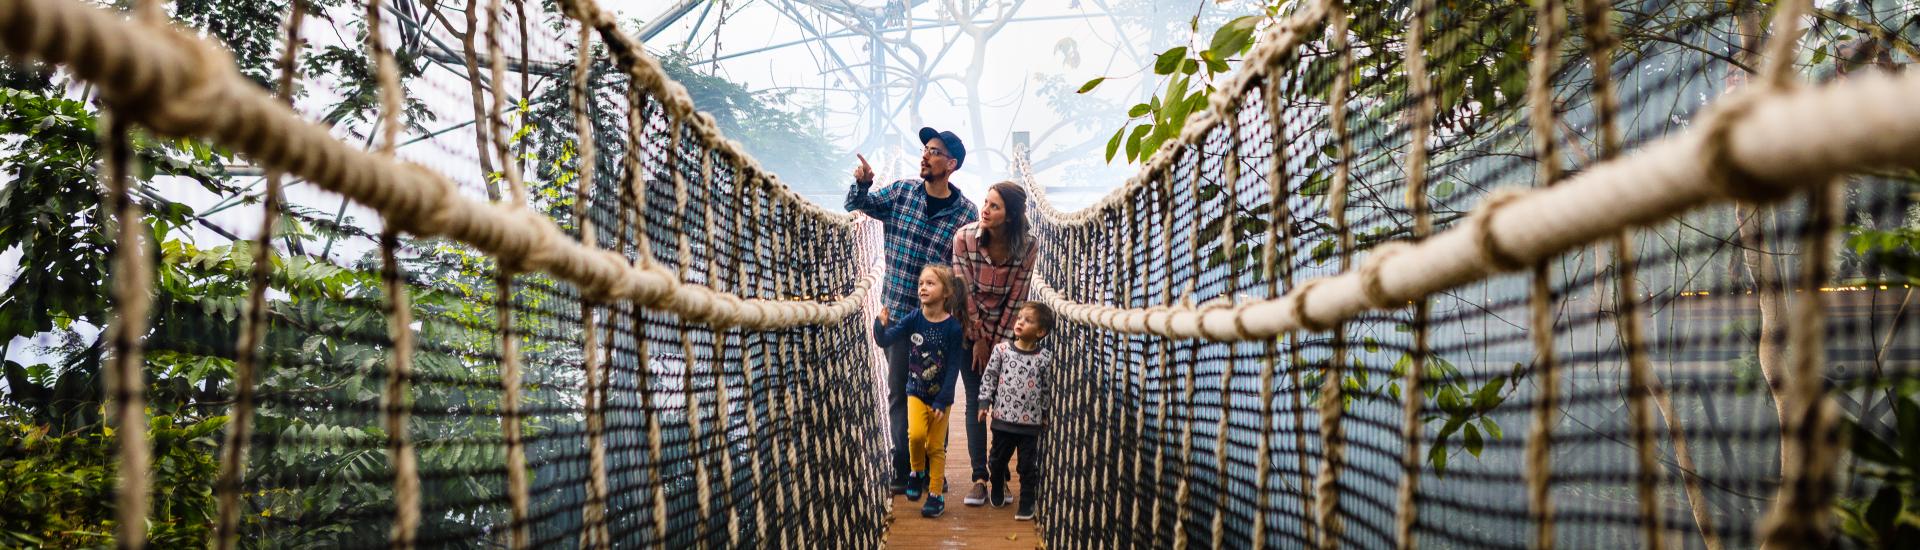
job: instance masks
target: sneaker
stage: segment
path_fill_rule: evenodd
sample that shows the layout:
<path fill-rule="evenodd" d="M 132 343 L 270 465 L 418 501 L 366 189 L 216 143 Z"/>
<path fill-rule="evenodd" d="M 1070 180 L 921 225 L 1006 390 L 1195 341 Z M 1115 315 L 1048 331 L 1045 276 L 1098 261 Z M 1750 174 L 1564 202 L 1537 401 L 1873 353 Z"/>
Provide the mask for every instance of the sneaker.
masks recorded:
<path fill-rule="evenodd" d="M 908 475 L 907 481 L 904 489 L 904 494 L 909 501 L 918 501 L 922 494 L 924 481 L 923 474 L 917 472 L 913 472 Z"/>
<path fill-rule="evenodd" d="M 1006 493 L 1006 487 L 1004 483 L 1000 483 L 994 485 L 990 490 L 987 502 L 995 508 L 1004 508 L 1008 501 Z"/>
<path fill-rule="evenodd" d="M 1022 498 L 1019 504 L 1018 510 L 1014 519 L 1017 521 L 1029 521 L 1033 520 L 1035 507 L 1032 499 Z"/>
<path fill-rule="evenodd" d="M 988 499 L 988 490 L 987 483 L 982 481 L 976 481 L 968 494 L 963 501 L 965 505 L 977 507 L 986 504 Z"/>
<path fill-rule="evenodd" d="M 944 497 L 937 495 L 929 495 L 921 511 L 922 516 L 928 518 L 936 518 L 942 515 L 944 511 Z"/>

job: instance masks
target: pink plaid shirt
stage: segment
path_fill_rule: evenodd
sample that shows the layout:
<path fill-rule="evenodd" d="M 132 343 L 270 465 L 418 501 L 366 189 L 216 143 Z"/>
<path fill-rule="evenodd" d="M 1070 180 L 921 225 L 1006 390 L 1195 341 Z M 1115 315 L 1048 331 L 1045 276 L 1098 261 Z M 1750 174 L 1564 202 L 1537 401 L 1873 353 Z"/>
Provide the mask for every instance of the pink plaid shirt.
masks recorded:
<path fill-rule="evenodd" d="M 965 281 L 969 292 L 966 307 L 967 324 L 965 334 L 970 341 L 995 343 L 1012 340 L 1015 314 L 1012 310 L 1027 299 L 1037 252 L 1037 243 L 1029 236 L 1023 250 L 1014 250 L 1004 263 L 993 263 L 980 239 L 983 229 L 978 221 L 963 226 L 954 233 L 952 262 L 956 275 Z"/>

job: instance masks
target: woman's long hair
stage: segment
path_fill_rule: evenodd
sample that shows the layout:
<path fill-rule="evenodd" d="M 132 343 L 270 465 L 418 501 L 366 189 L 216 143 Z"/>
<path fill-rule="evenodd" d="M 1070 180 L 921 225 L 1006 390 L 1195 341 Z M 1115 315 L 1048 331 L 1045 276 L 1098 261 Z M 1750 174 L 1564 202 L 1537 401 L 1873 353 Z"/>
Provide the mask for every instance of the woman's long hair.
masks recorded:
<path fill-rule="evenodd" d="M 1002 181 L 991 186 L 990 192 L 997 194 L 1003 203 L 1004 211 L 1001 233 L 1007 234 L 1009 256 L 1021 254 L 1026 246 L 1031 245 L 1030 225 L 1027 218 L 1028 198 L 1026 191 L 1020 186 L 1010 181 Z M 991 246 L 992 232 L 982 232 L 981 243 L 983 248 Z"/>

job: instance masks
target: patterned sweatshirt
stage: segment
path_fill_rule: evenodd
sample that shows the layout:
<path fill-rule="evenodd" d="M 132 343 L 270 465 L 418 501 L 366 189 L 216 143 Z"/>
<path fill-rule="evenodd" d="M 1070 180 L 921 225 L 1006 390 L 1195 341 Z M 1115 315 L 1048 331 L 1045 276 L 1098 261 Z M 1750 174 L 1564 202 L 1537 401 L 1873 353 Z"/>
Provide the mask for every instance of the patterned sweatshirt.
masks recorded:
<path fill-rule="evenodd" d="M 979 399 L 993 410 L 995 429 L 1032 430 L 1047 422 L 1047 400 L 1048 380 L 1047 371 L 1053 363 L 1053 351 L 1043 346 L 1033 351 L 1022 351 L 1011 342 L 1003 342 L 995 345 L 981 381 Z"/>
<path fill-rule="evenodd" d="M 966 349 L 958 316 L 951 315 L 939 322 L 928 322 L 920 309 L 914 309 L 903 318 L 889 326 L 876 320 L 873 329 L 877 345 L 885 348 L 902 341 L 911 342 L 907 362 L 908 375 L 905 389 L 908 395 L 919 398 L 935 409 L 947 409 L 953 401 L 955 381 L 960 369 L 968 368 L 969 354 Z"/>

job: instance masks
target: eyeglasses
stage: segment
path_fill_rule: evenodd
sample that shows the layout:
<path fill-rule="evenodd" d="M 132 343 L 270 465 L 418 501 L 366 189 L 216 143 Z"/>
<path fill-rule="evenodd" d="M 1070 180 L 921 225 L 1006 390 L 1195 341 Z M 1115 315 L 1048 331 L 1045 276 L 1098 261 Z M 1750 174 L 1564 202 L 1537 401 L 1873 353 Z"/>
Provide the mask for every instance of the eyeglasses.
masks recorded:
<path fill-rule="evenodd" d="M 923 150 L 923 156 L 928 155 L 932 155 L 938 157 L 953 158 L 950 154 L 943 150 L 930 147 L 928 147 Z"/>

